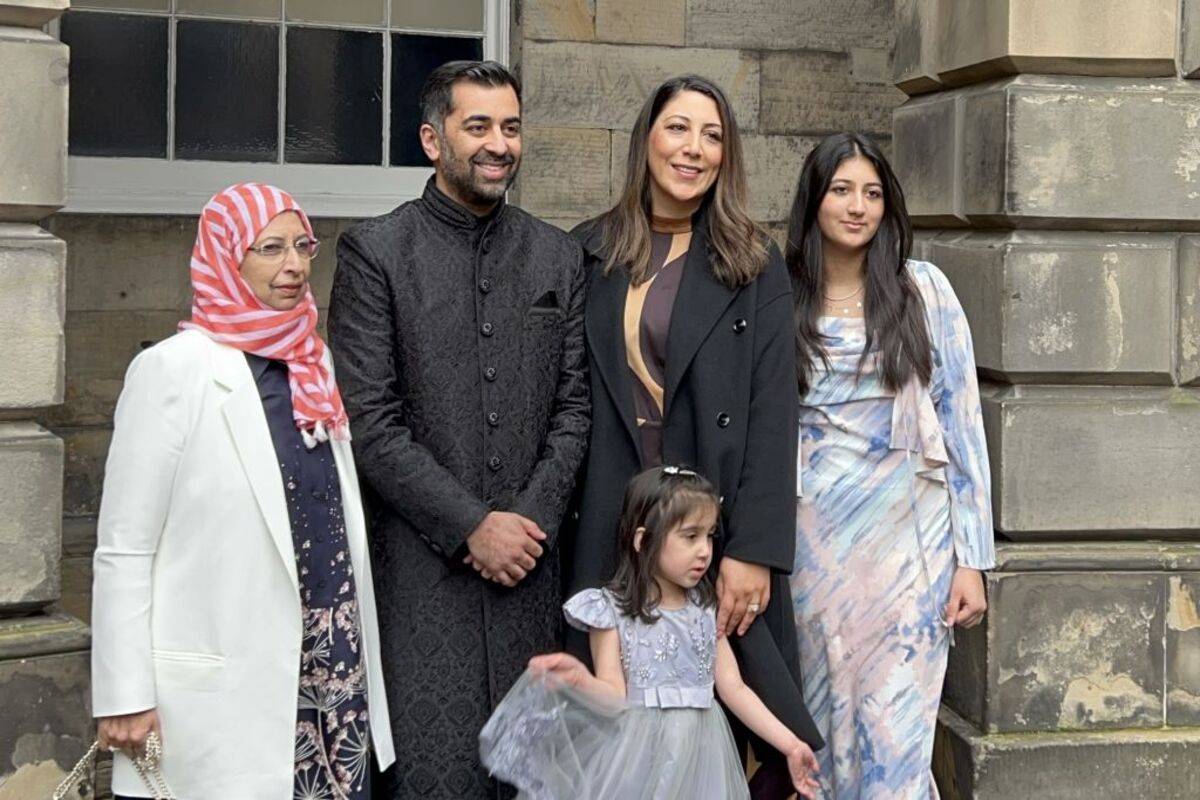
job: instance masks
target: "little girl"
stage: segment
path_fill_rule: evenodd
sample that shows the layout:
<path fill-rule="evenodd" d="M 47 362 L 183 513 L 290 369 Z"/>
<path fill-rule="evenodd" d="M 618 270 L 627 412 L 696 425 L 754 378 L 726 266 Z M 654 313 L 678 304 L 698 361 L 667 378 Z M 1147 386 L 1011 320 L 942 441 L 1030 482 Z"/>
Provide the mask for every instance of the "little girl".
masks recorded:
<path fill-rule="evenodd" d="M 568 623 L 588 632 L 595 675 L 566 652 L 536 657 L 493 714 L 481 734 L 481 757 L 491 774 L 516 786 L 530 800 L 653 800 L 750 798 L 727 719 L 713 700 L 713 687 L 726 707 L 759 736 L 786 756 L 792 782 L 802 798 L 815 798 L 817 762 L 811 749 L 782 724 L 743 681 L 728 640 L 716 637 L 715 590 L 708 575 L 720 503 L 709 481 L 689 470 L 666 466 L 643 471 L 627 486 L 619 530 L 620 566 L 608 588 L 581 591 L 563 606 Z"/>

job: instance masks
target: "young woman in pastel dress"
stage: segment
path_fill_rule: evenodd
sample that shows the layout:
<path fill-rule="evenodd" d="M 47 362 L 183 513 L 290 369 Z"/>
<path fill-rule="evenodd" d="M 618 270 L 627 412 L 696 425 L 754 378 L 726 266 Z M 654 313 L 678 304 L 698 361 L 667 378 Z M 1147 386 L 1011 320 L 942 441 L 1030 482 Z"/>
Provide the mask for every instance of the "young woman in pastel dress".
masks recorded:
<path fill-rule="evenodd" d="M 862 136 L 844 133 L 824 139 L 805 161 L 790 219 L 786 259 L 793 281 L 801 404 L 796 560 L 792 583 L 806 705 L 828 746 L 820 752 L 824 799 L 937 798 L 930 767 L 937 714 L 953 627 L 977 625 L 986 609 L 982 571 L 994 566 L 989 470 L 970 332 L 962 309 L 946 277 L 930 263 L 909 260 L 912 237 L 901 188 L 878 146 Z"/>
<path fill-rule="evenodd" d="M 807 799 L 816 796 L 816 760 L 811 749 L 775 717 L 743 681 L 728 638 L 716 636 L 716 593 L 709 574 L 720 506 L 712 484 L 694 472 L 666 465 L 641 472 L 628 485 L 619 524 L 619 567 L 610 585 L 578 592 L 563 606 L 568 623 L 588 633 L 595 674 L 569 653 L 534 657 L 529 669 L 500 704 L 481 734 L 481 758 L 491 773 L 521 789 L 520 797 L 535 800 L 677 800 L 727 800 L 751 796 L 728 722 L 713 697 L 714 689 L 728 710 L 785 757 L 794 790 Z"/>

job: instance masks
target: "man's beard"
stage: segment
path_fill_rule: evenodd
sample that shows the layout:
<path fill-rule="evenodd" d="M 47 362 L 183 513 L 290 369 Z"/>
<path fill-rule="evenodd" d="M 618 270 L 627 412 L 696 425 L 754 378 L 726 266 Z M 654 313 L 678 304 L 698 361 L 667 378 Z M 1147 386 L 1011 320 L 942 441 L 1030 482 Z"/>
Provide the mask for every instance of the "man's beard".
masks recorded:
<path fill-rule="evenodd" d="M 519 160 L 510 155 L 497 159 L 482 149 L 469 159 L 460 158 L 448 141 L 443 137 L 442 146 L 442 156 L 443 172 L 446 182 L 463 201 L 475 205 L 485 205 L 497 202 L 501 199 L 516 176 L 519 166 Z M 511 167 L 503 179 L 495 181 L 484 179 L 476 172 L 476 164 L 503 165 Z"/>

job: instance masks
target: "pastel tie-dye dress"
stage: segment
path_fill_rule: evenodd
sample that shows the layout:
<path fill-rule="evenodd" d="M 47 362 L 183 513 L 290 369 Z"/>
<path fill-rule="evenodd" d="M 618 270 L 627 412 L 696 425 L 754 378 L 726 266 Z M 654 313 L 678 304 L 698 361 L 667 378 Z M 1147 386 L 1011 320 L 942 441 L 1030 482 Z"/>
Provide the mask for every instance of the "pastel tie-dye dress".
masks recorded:
<path fill-rule="evenodd" d="M 946 278 L 930 263 L 908 262 L 924 298 L 935 368 L 929 388 L 913 382 L 897 394 L 885 388 L 870 357 L 858 369 L 866 338 L 863 319 L 822 317 L 819 328 L 828 336 L 829 369 L 820 364 L 801 408 L 800 481 L 797 517 L 797 552 L 792 587 L 808 709 L 828 745 L 819 754 L 825 800 L 936 799 L 930 768 L 935 725 L 952 632 L 942 621 L 955 565 L 987 570 L 994 565 L 989 473 L 970 333 L 964 314 Z"/>

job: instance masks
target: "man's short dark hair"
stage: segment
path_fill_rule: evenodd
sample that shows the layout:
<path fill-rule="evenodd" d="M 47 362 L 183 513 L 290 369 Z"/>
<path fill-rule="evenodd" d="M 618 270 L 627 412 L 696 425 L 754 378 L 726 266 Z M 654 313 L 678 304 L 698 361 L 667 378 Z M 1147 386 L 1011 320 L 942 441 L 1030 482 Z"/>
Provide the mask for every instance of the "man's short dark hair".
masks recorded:
<path fill-rule="evenodd" d="M 518 79 L 500 63 L 493 61 L 456 60 L 445 63 L 435 69 L 427 78 L 420 95 L 422 123 L 431 125 L 440 132 L 445 118 L 452 110 L 452 90 L 455 83 L 466 81 L 481 85 L 499 88 L 510 85 L 521 102 L 521 88 Z"/>

